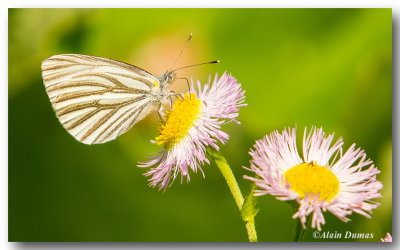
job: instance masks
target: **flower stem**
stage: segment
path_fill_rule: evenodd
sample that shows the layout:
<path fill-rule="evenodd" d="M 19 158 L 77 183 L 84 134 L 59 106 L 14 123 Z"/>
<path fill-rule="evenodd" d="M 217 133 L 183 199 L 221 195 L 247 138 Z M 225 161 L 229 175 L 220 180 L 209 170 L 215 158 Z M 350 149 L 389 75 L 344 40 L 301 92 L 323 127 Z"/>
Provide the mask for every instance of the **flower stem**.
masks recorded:
<path fill-rule="evenodd" d="M 246 222 L 246 228 L 248 235 L 249 241 L 252 242 L 257 242 L 257 233 L 255 228 L 255 224 L 254 217 L 253 219 Z"/>
<path fill-rule="evenodd" d="M 300 219 L 297 219 L 296 225 L 296 229 L 293 240 L 295 242 L 300 242 L 302 241 L 305 234 L 305 230 L 306 231 L 303 227 L 301 222 Z"/>
<path fill-rule="evenodd" d="M 303 240 L 306 230 L 305 228 L 304 230 L 302 223 L 301 223 L 300 219 L 296 219 L 296 224 L 295 233 L 293 239 L 294 242 L 300 242 Z M 288 203 L 292 208 L 295 213 L 298 210 L 299 206 L 297 202 L 293 201 L 288 201 Z M 308 218 L 305 224 L 306 224 L 307 227 L 309 220 Z"/>
<path fill-rule="evenodd" d="M 209 148 L 207 151 L 210 156 L 212 156 L 216 166 L 218 167 L 224 178 L 232 194 L 237 206 L 242 214 L 242 210 L 245 200 L 239 187 L 235 177 L 229 165 L 226 160 L 221 153 L 213 149 Z M 257 242 L 257 236 L 254 219 L 255 214 L 249 217 L 248 213 L 246 217 L 242 215 L 242 218 L 245 222 L 249 240 L 251 242 Z M 254 210 L 256 209 L 251 209 Z"/>
<path fill-rule="evenodd" d="M 221 172 L 226 181 L 231 192 L 240 211 L 244 202 L 244 199 L 242 194 L 235 177 L 232 171 L 225 158 L 217 151 L 213 149 L 214 150 L 209 150 L 209 154 L 213 157 L 214 161 Z"/>

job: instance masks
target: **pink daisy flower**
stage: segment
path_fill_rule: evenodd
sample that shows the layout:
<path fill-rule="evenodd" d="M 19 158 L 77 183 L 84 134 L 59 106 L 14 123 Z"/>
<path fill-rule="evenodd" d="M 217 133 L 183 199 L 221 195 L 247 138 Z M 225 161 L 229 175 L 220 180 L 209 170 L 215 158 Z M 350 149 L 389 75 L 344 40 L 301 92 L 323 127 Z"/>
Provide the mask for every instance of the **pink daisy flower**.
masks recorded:
<path fill-rule="evenodd" d="M 392 242 L 392 237 L 390 233 L 387 233 L 385 238 L 381 238 L 380 242 Z"/>
<path fill-rule="evenodd" d="M 252 157 L 250 168 L 245 168 L 255 173 L 256 177 L 245 176 L 245 178 L 254 181 L 259 188 L 255 195 L 271 194 L 280 200 L 287 201 L 293 200 L 297 202 L 299 208 L 292 218 L 299 218 L 304 228 L 306 227 L 306 220 L 308 215 L 312 214 L 311 227 L 321 230 L 321 225 L 325 224 L 323 212 L 329 211 L 344 222 L 350 221 L 347 216 L 355 212 L 370 218 L 369 213 L 381 204 L 369 200 L 381 197 L 379 191 L 382 187 L 381 182 L 377 181 L 376 176 L 380 172 L 366 156 L 365 152 L 353 144 L 344 154 L 342 150 L 343 142 L 342 137 L 332 144 L 334 136 L 333 134 L 326 136 L 322 129 L 312 128 L 308 135 L 306 129 L 303 138 L 303 157 L 300 156 L 296 145 L 296 128 L 284 130 L 280 134 L 277 130 L 257 141 L 250 153 Z"/>
<path fill-rule="evenodd" d="M 225 72 L 220 78 L 216 75 L 212 85 L 210 82 L 202 86 L 198 80 L 197 85 L 197 90 L 193 81 L 191 83 L 191 93 L 186 93 L 183 97 L 176 100 L 172 106 L 171 110 L 167 111 L 165 117 L 165 123 L 160 126 L 160 134 L 153 143 L 164 146 L 164 148 L 159 154 L 148 161 L 140 163 L 139 167 L 153 167 L 144 175 L 151 176 L 150 181 L 150 186 L 157 186 L 161 189 L 168 187 L 177 176 L 181 174 L 181 183 L 184 177 L 189 181 L 190 177 L 189 171 L 190 169 L 194 172 L 201 171 L 204 176 L 201 166 L 209 162 L 206 156 L 206 150 L 208 146 L 218 150 L 217 142 L 225 143 L 229 139 L 229 135 L 221 130 L 221 125 L 231 121 L 239 123 L 236 119 L 239 114 L 240 107 L 245 106 L 245 92 L 235 78 Z"/>

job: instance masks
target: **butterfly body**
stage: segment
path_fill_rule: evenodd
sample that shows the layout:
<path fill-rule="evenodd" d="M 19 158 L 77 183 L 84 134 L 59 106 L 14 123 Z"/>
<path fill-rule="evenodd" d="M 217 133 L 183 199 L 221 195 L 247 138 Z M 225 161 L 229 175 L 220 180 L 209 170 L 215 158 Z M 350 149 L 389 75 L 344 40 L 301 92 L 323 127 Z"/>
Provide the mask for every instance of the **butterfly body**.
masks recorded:
<path fill-rule="evenodd" d="M 50 57 L 42 62 L 42 76 L 50 101 L 59 120 L 66 130 L 75 138 L 84 144 L 94 144 L 103 143 L 114 139 L 119 135 L 129 130 L 132 126 L 165 103 L 174 93 L 169 90 L 169 86 L 175 78 L 175 72 L 167 72 L 158 77 L 136 66 L 105 58 L 78 54 L 63 54 Z"/>

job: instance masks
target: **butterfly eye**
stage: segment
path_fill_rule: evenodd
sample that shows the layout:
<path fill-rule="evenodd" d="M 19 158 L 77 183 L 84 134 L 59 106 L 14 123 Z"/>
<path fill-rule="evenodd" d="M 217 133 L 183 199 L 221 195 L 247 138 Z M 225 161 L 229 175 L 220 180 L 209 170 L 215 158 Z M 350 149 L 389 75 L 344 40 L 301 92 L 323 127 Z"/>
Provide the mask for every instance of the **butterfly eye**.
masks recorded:
<path fill-rule="evenodd" d="M 171 83 L 175 80 L 176 76 L 176 73 L 174 72 L 169 72 L 168 78 L 169 78 L 167 82 L 170 83 Z"/>

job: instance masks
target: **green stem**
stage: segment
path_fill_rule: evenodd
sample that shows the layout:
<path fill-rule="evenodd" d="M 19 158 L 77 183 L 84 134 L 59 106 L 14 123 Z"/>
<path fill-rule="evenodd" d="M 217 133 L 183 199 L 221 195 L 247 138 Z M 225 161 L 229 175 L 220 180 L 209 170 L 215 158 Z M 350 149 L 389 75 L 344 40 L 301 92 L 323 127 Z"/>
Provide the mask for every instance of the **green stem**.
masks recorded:
<path fill-rule="evenodd" d="M 306 231 L 303 227 L 301 222 L 300 219 L 297 219 L 296 225 L 296 229 L 293 240 L 295 242 L 300 242 L 302 241 L 305 234 L 305 230 Z"/>
<path fill-rule="evenodd" d="M 210 155 L 213 157 L 214 161 L 221 172 L 227 183 L 230 190 L 239 209 L 240 210 L 241 209 L 244 202 L 244 199 L 242 194 L 235 177 L 232 171 L 225 158 L 218 152 L 214 150 L 209 150 Z"/>
<path fill-rule="evenodd" d="M 299 218 L 297 219 L 296 220 L 296 226 L 294 235 L 293 240 L 295 242 L 301 242 L 303 239 L 305 235 L 306 229 L 304 229 L 302 224 Z M 297 211 L 299 207 L 298 203 L 294 201 L 289 201 L 291 202 L 288 202 L 291 206 L 294 212 L 298 212 Z M 306 224 L 306 228 L 307 227 L 309 219 L 307 219 Z"/>
<path fill-rule="evenodd" d="M 255 228 L 255 224 L 254 217 L 252 220 L 246 221 L 246 228 L 248 235 L 249 241 L 251 242 L 255 242 L 259 241 L 257 239 L 257 233 Z"/>
<path fill-rule="evenodd" d="M 216 165 L 219 169 L 223 176 L 232 194 L 237 206 L 240 212 L 242 208 L 245 201 L 242 194 L 235 177 L 229 165 L 224 157 L 217 151 L 213 149 L 209 148 L 207 151 L 210 156 L 212 157 Z M 249 240 L 251 242 L 257 242 L 257 236 L 254 219 L 255 213 L 254 216 L 246 216 L 246 218 L 242 217 L 245 222 Z"/>

